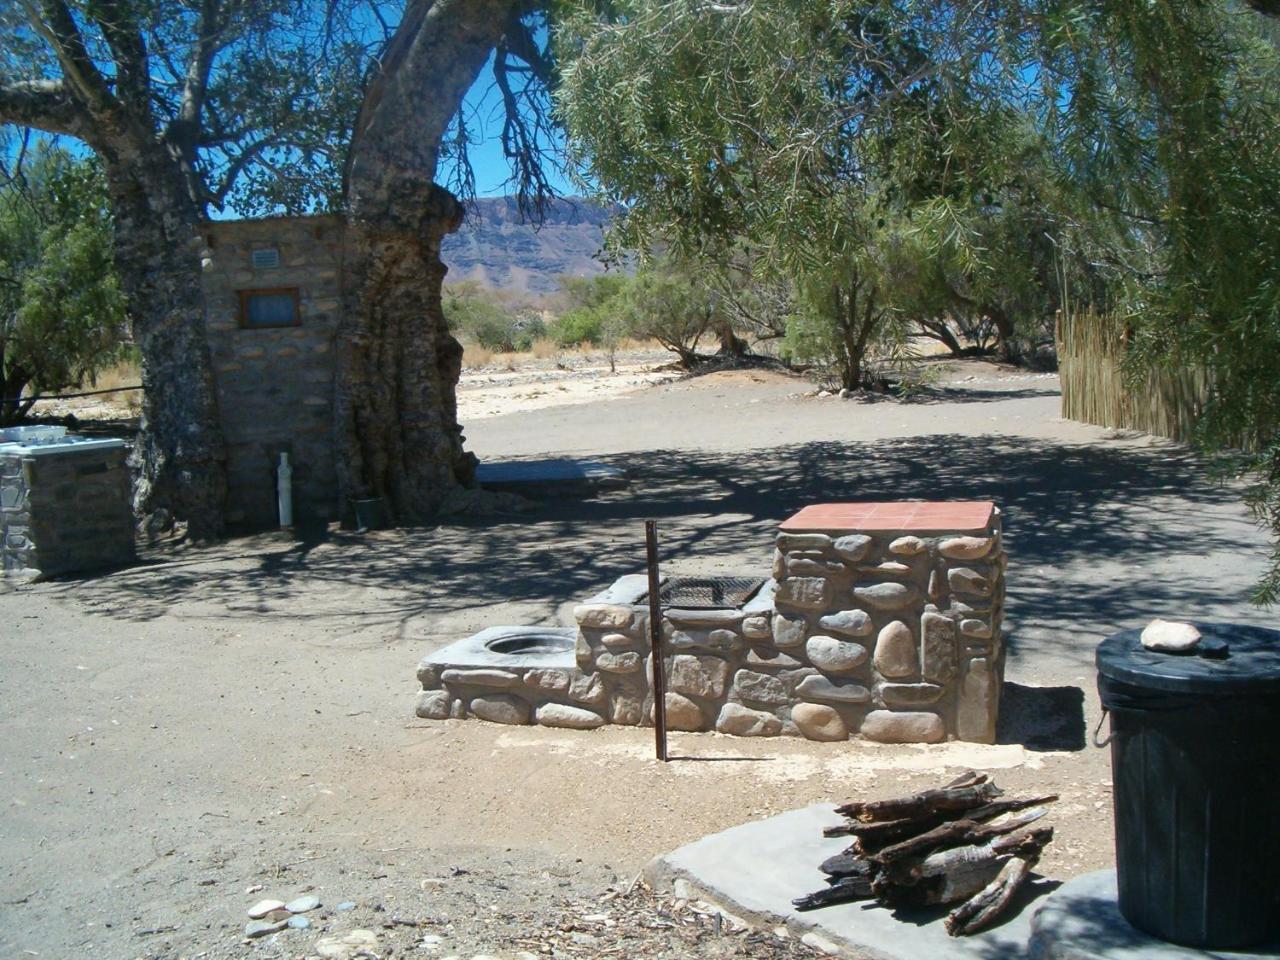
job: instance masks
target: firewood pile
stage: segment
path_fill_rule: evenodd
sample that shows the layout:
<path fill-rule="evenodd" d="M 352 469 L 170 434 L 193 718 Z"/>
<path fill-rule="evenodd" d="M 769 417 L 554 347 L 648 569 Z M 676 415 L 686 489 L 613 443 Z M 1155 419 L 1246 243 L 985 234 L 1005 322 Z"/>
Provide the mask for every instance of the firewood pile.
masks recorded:
<path fill-rule="evenodd" d="M 945 786 L 898 799 L 850 803 L 836 809 L 848 822 L 825 830 L 826 837 L 851 836 L 852 844 L 843 852 L 826 860 L 820 867 L 827 876 L 828 887 L 792 901 L 800 911 L 852 901 L 871 900 L 890 908 L 959 904 L 945 919 L 945 928 L 951 936 L 967 935 L 988 927 L 1003 913 L 1053 837 L 1052 826 L 1037 825 L 1057 795 L 1010 799 L 985 774 L 971 771 Z"/>

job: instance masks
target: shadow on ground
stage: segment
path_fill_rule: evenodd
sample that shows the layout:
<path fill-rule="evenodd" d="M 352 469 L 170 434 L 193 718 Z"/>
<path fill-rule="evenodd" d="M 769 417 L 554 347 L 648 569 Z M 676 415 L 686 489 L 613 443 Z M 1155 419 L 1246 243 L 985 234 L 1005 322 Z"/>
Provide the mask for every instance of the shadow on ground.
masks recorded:
<path fill-rule="evenodd" d="M 644 569 L 643 519 L 658 519 L 663 562 L 672 568 L 768 572 L 777 522 L 808 503 L 839 500 L 992 499 L 1003 506 L 1010 561 L 1010 657 L 1058 651 L 1070 630 L 1131 621 L 1158 609 L 1193 608 L 1223 596 L 1223 585 L 1206 576 L 1116 578 L 1086 572 L 1096 558 L 1129 569 L 1150 559 L 1185 556 L 1188 569 L 1215 550 L 1240 550 L 1241 527 L 1235 492 L 1203 479 L 1192 457 L 1168 446 L 1132 447 L 1066 444 L 1020 437 L 960 437 L 948 434 L 863 443 L 817 442 L 738 452 L 664 450 L 597 458 L 630 473 L 632 489 L 593 500 L 543 502 L 527 513 L 463 520 L 455 524 L 361 535 L 334 531 L 290 543 L 276 535 L 229 542 L 209 550 L 193 550 L 113 575 L 58 585 L 104 615 L 127 620 L 157 619 L 187 601 L 201 604 L 201 616 L 216 618 L 278 617 L 304 623 L 311 618 L 358 617 L 361 625 L 384 624 L 389 638 L 414 617 L 437 622 L 451 613 L 505 603 L 537 603 L 550 623 L 558 605 L 596 593 L 619 575 Z M 1029 734 L 1044 749 L 1078 749 L 1078 733 L 1057 728 Z M 1042 690 L 1012 696 L 1051 696 Z M 439 644 L 458 638 L 441 633 Z"/>

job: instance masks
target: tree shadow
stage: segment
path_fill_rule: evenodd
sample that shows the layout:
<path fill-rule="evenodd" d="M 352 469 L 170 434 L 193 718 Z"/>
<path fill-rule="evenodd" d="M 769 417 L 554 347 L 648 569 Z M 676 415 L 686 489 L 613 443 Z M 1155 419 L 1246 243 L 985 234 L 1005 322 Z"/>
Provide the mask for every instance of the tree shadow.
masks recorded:
<path fill-rule="evenodd" d="M 1127 447 L 1063 443 L 1027 437 L 935 435 L 859 443 L 823 441 L 732 452 L 668 449 L 593 458 L 628 471 L 631 489 L 590 500 L 542 501 L 529 513 L 464 518 L 446 525 L 360 534 L 331 529 L 288 543 L 277 534 L 245 538 L 167 558 L 163 553 L 144 556 L 145 566 L 86 581 L 54 585 L 107 616 L 144 621 L 162 617 L 186 603 L 199 603 L 202 617 L 231 620 L 250 617 L 381 629 L 387 640 L 410 638 L 443 644 L 477 628 L 476 613 L 496 604 L 519 604 L 523 622 L 555 623 L 562 605 L 591 596 L 621 575 L 644 569 L 643 519 L 658 519 L 662 564 L 672 572 L 769 571 L 777 523 L 808 503 L 839 500 L 990 499 L 1002 505 L 1009 555 L 1007 618 L 1011 664 L 1034 659 L 1091 670 L 1086 648 L 1116 628 L 1185 609 L 1207 619 L 1242 606 L 1254 574 L 1237 563 L 1204 568 L 1211 555 L 1237 557 L 1254 534 L 1233 490 L 1204 480 L 1192 456 L 1169 447 Z M 1045 742 L 1075 742 L 1061 732 L 1034 734 Z"/>
<path fill-rule="evenodd" d="M 1028 750 L 1041 752 L 1080 751 L 1087 745 L 1084 709 L 1084 691 L 1077 686 L 1035 687 L 1007 681 L 1002 685 L 996 737 L 996 742 L 1002 744 L 1020 744 Z"/>

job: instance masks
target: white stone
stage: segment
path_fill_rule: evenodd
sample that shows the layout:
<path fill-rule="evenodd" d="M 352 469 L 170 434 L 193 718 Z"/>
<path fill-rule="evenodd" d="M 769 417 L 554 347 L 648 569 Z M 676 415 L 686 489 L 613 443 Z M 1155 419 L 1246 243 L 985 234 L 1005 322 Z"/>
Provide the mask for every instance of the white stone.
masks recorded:
<path fill-rule="evenodd" d="M 926 610 L 921 616 L 921 669 L 925 680 L 945 685 L 955 676 L 957 659 L 956 629 L 954 620 L 933 610 Z"/>
<path fill-rule="evenodd" d="M 562 693 L 568 690 L 570 685 L 570 676 L 568 671 L 548 669 L 530 670 L 524 677 L 525 685 L 532 688 L 557 693 Z"/>
<path fill-rule="evenodd" d="M 799 646 L 803 643 L 807 629 L 807 622 L 804 617 L 793 617 L 780 613 L 776 613 L 773 619 L 773 633 L 775 645 L 780 648 L 790 648 Z"/>
<path fill-rule="evenodd" d="M 914 556 L 926 550 L 926 544 L 921 538 L 914 536 L 904 536 L 893 540 L 889 545 L 888 549 L 890 553 L 900 556 Z"/>
<path fill-rule="evenodd" d="M 896 620 L 886 625 L 878 634 L 874 655 L 874 667 L 883 676 L 893 678 L 903 678 L 915 675 L 919 671 L 918 655 L 912 631 L 906 623 Z"/>
<path fill-rule="evenodd" d="M 980 559 L 989 553 L 994 542 L 992 538 L 985 538 L 964 536 L 952 538 L 939 542 L 938 551 L 941 555 L 950 559 L 969 560 Z"/>
<path fill-rule="evenodd" d="M 835 539 L 832 545 L 835 551 L 844 559 L 855 562 L 861 560 L 867 553 L 872 543 L 872 537 L 860 534 L 852 534 Z"/>
<path fill-rule="evenodd" d="M 605 701 L 607 694 L 606 688 L 598 673 L 575 676 L 571 683 L 568 693 L 569 698 L 582 703 L 593 704 L 600 704 Z"/>
<path fill-rule="evenodd" d="M 492 722 L 517 725 L 528 724 L 530 709 L 527 703 L 512 696 L 494 695 L 486 697 L 477 697 L 472 700 L 469 708 L 471 713 L 480 718 Z"/>
<path fill-rule="evenodd" d="M 671 659 L 668 675 L 668 687 L 673 691 L 701 697 L 718 699 L 723 697 L 729 671 L 729 665 L 726 661 L 712 657 L 698 657 L 687 655 L 677 655 Z"/>
<path fill-rule="evenodd" d="M 1141 632 L 1141 643 L 1147 649 L 1164 652 L 1182 652 L 1193 649 L 1200 643 L 1201 635 L 1197 628 L 1190 623 L 1171 621 L 1155 618 Z"/>
<path fill-rule="evenodd" d="M 991 743 L 995 741 L 999 687 L 997 680 L 986 658 L 976 658 L 968 662 L 960 687 L 956 711 L 956 734 L 959 739 L 972 742 Z"/>
<path fill-rule="evenodd" d="M 778 535 L 776 539 L 776 547 L 782 552 L 798 550 L 819 550 L 827 548 L 833 544 L 830 537 L 824 534 L 811 533 L 807 534 L 790 534 L 784 533 Z"/>
<path fill-rule="evenodd" d="M 753 616 L 745 618 L 742 622 L 741 628 L 744 636 L 751 640 L 766 640 L 771 638 L 772 634 L 769 618 L 765 616 Z"/>
<path fill-rule="evenodd" d="M 721 708 L 716 725 L 717 732 L 739 736 L 775 736 L 781 733 L 782 727 L 781 721 L 770 713 L 753 710 L 736 703 L 727 703 Z"/>
<path fill-rule="evenodd" d="M 603 717 L 592 711 L 582 708 L 556 703 L 547 703 L 538 707 L 535 713 L 536 722 L 540 725 L 573 729 L 591 729 L 602 725 L 606 722 Z"/>
<path fill-rule="evenodd" d="M 768 704 L 781 705 L 790 701 L 783 682 L 776 677 L 749 670 L 743 669 L 736 672 L 734 679 L 734 688 L 743 699 Z"/>
<path fill-rule="evenodd" d="M 814 635 L 805 642 L 805 654 L 816 667 L 826 672 L 839 674 L 853 672 L 868 658 L 868 650 L 863 645 L 823 635 Z"/>
<path fill-rule="evenodd" d="M 827 605 L 830 595 L 830 581 L 824 578 L 804 577 L 789 577 L 780 582 L 775 597 L 776 602 L 802 608 L 821 609 Z"/>
<path fill-rule="evenodd" d="M 521 679 L 519 675 L 506 670 L 482 669 L 445 669 L 441 675 L 442 681 L 446 683 L 455 683 L 498 688 L 508 688 L 518 685 Z"/>
<path fill-rule="evenodd" d="M 288 902 L 284 905 L 284 909 L 294 914 L 305 913 L 320 907 L 320 898 L 315 895 L 304 895 Z"/>
<path fill-rule="evenodd" d="M 838 683 L 820 675 L 803 678 L 796 688 L 797 695 L 809 700 L 815 700 L 848 703 L 864 703 L 870 700 L 872 694 L 866 687 L 856 683 Z"/>
<path fill-rule="evenodd" d="M 912 574 L 912 569 L 909 565 L 895 561 L 887 561 L 878 564 L 859 568 L 859 574 L 871 577 L 903 577 Z"/>
<path fill-rule="evenodd" d="M 945 739 L 945 730 L 941 718 L 936 714 L 925 712 L 895 712 L 882 710 L 869 713 L 864 720 L 860 731 L 863 736 L 874 741 L 888 743 L 935 743 Z"/>
<path fill-rule="evenodd" d="M 264 899 L 253 905 L 247 912 L 247 916 L 251 919 L 261 919 L 276 910 L 282 909 L 286 906 L 283 901 L 272 899 Z"/>
<path fill-rule="evenodd" d="M 690 699 L 677 693 L 667 693 L 664 699 L 666 711 L 666 724 L 669 729 L 685 731 L 698 731 L 704 729 L 706 721 L 700 706 Z"/>
<path fill-rule="evenodd" d="M 991 591 L 990 581 L 977 571 L 966 567 L 951 568 L 947 574 L 949 585 L 953 591 L 985 597 L 989 595 Z"/>
<path fill-rule="evenodd" d="M 244 927 L 244 937 L 251 939 L 256 939 L 282 930 L 288 925 L 286 920 L 271 921 L 265 920 L 253 920 Z"/>
<path fill-rule="evenodd" d="M 612 673 L 629 673 L 639 670 L 641 666 L 641 656 L 635 652 L 629 652 L 620 654 L 608 653 L 600 654 L 595 661 L 596 669 Z"/>
<path fill-rule="evenodd" d="M 441 690 L 423 691 L 418 700 L 415 711 L 419 718 L 434 720 L 441 720 L 449 718 L 452 701 L 452 698 L 448 692 Z"/>
<path fill-rule="evenodd" d="M 605 648 L 612 651 L 642 645 L 642 641 L 638 640 L 627 634 L 617 633 L 606 633 L 601 636 L 600 641 Z"/>
<path fill-rule="evenodd" d="M 960 619 L 959 627 L 960 631 L 964 636 L 979 639 L 990 639 L 992 636 L 992 629 L 990 625 L 982 620 L 972 618 Z"/>
<path fill-rule="evenodd" d="M 320 938 L 312 948 L 312 952 L 325 960 L 350 960 L 358 956 L 376 955 L 375 951 L 378 945 L 378 938 L 372 931 L 356 929 L 341 935 Z"/>
<path fill-rule="evenodd" d="M 915 591 L 909 586 L 898 583 L 881 583 L 870 586 L 857 588 L 854 591 L 855 597 L 878 609 L 893 610 L 905 607 L 915 599 Z"/>
<path fill-rule="evenodd" d="M 848 739 L 848 728 L 838 712 L 830 706 L 806 703 L 799 703 L 792 708 L 792 720 L 803 735 L 809 739 L 819 741 L 839 741 Z"/>
<path fill-rule="evenodd" d="M 625 629 L 631 626 L 634 615 L 634 611 L 629 607 L 607 604 L 583 604 L 574 607 L 574 615 L 576 622 L 582 626 L 609 629 Z"/>
<path fill-rule="evenodd" d="M 824 629 L 830 632 L 856 637 L 864 637 L 870 635 L 874 628 L 871 618 L 865 611 L 858 609 L 840 611 L 823 616 L 819 619 L 819 625 Z"/>

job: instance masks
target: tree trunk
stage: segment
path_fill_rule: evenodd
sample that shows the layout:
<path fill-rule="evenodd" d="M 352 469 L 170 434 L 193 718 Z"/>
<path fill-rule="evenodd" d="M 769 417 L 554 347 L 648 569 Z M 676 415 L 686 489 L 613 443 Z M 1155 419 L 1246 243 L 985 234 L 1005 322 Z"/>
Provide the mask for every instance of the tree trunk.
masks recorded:
<path fill-rule="evenodd" d="M 115 215 L 115 263 L 128 300 L 133 336 L 141 354 L 143 394 L 141 427 L 135 454 L 139 470 L 134 495 L 135 510 L 153 533 L 170 528 L 174 520 L 186 520 L 188 536 L 198 541 L 222 535 L 226 489 L 225 452 L 206 331 L 204 303 L 200 280 L 202 247 L 197 208 L 185 192 L 174 161 L 158 146 L 143 153 L 123 149 L 104 163 Z"/>
<path fill-rule="evenodd" d="M 996 331 L 997 337 L 996 356 L 1000 361 L 1012 363 L 1017 361 L 1018 357 L 1017 345 L 1014 339 L 1015 333 L 1014 326 L 1006 311 L 999 304 L 988 304 L 983 306 L 982 311 L 991 319 Z"/>
<path fill-rule="evenodd" d="M 520 4 L 517 0 L 416 0 L 410 4 L 368 90 L 354 134 L 347 174 L 348 222 L 344 254 L 346 285 L 342 323 L 339 330 L 335 428 L 340 495 L 346 498 L 383 497 L 393 517 L 413 522 L 433 516 L 453 493 L 474 483 L 475 457 L 465 452 L 456 409 L 456 385 L 461 369 L 461 347 L 448 331 L 441 306 L 441 288 L 446 269 L 439 256 L 442 238 L 460 226 L 462 210 L 454 196 L 433 182 L 441 136 Z"/>

